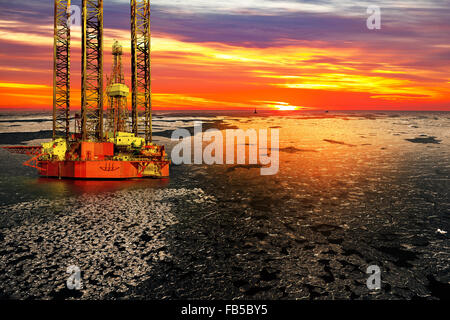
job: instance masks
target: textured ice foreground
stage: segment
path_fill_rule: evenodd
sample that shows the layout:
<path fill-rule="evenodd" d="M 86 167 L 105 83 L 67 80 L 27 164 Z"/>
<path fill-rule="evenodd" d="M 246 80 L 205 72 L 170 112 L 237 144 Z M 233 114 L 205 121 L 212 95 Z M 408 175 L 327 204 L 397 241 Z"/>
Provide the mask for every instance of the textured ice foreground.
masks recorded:
<path fill-rule="evenodd" d="M 69 297 L 94 298 L 101 298 L 111 294 L 126 292 L 129 288 L 150 277 L 151 273 L 151 261 L 159 262 L 167 258 L 165 229 L 178 222 L 171 211 L 172 207 L 171 200 L 176 199 L 198 203 L 207 203 L 213 201 L 200 189 L 182 189 L 160 189 L 128 190 L 97 195 L 89 195 L 52 201 L 44 199 L 0 207 L 0 211 L 13 215 L 29 216 L 22 225 L 3 230 L 3 244 L 0 259 L 0 281 L 3 294 L 16 298 L 65 298 Z M 71 275 L 66 273 L 66 268 L 71 265 L 79 266 L 82 272 L 83 291 L 71 291 L 66 288 L 66 279 Z"/>

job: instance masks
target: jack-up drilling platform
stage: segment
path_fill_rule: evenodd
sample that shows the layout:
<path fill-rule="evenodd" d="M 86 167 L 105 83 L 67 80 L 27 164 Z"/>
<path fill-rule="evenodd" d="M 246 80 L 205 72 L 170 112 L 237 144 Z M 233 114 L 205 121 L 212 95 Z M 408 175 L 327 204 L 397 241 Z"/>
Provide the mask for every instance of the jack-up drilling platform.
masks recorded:
<path fill-rule="evenodd" d="M 19 146 L 3 147 L 11 152 L 30 155 L 32 157 L 23 164 L 36 168 L 41 176 L 48 177 L 86 179 L 124 179 L 148 177 L 169 177 L 169 163 L 164 147 L 152 143 L 150 52 L 150 0 L 130 0 L 131 12 L 132 97 L 131 102 L 131 129 L 128 123 L 127 97 L 130 90 L 125 84 L 122 66 L 122 46 L 115 40 L 112 48 L 113 60 L 113 68 L 111 76 L 107 77 L 106 96 L 104 96 L 103 73 L 103 0 L 82 0 L 82 52 L 81 115 L 76 115 L 74 121 L 74 132 L 70 133 L 70 0 L 54 0 L 54 45 L 53 102 L 53 141 L 37 146 Z M 104 120 L 103 100 L 107 101 L 107 114 Z M 143 137 L 139 136 L 139 128 L 143 128 Z"/>

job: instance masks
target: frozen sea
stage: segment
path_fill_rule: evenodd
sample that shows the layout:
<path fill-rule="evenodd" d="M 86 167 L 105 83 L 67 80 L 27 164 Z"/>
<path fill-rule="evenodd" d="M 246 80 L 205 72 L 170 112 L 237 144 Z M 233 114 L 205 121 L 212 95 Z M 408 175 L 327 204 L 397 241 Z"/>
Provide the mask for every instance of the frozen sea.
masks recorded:
<path fill-rule="evenodd" d="M 450 195 L 450 112 L 266 112 L 159 112 L 154 115 L 154 141 L 166 145 L 169 153 L 176 143 L 170 139 L 173 130 L 179 128 L 193 129 L 194 121 L 204 121 L 205 128 L 279 129 L 279 173 L 263 177 L 257 165 L 172 165 L 170 179 L 157 180 L 153 179 L 122 181 L 76 181 L 39 178 L 33 169 L 20 165 L 27 157 L 0 150 L 0 297 L 26 299 L 364 299 L 450 299 Z M 51 115 L 47 113 L 24 113 L 0 112 L 0 145 L 36 145 L 51 138 Z M 83 287 L 80 291 L 66 288 L 67 266 L 80 266 Z M 367 268 L 372 264 L 381 268 L 381 289 L 375 292 L 366 288 Z"/>

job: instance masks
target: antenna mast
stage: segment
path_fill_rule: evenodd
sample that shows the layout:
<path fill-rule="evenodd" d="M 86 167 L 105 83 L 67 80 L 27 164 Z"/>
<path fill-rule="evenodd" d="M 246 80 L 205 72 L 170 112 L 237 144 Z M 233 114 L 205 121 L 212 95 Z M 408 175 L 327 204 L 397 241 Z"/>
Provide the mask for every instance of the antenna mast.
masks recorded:
<path fill-rule="evenodd" d="M 152 129 L 151 98 L 151 79 L 150 70 L 151 66 L 150 61 L 151 42 L 150 25 L 150 0 L 131 0 L 131 45 L 132 67 L 132 131 L 137 137 L 138 133 L 139 122 L 138 124 L 139 111 L 144 112 L 144 128 L 145 140 L 147 143 L 152 141 Z"/>
<path fill-rule="evenodd" d="M 69 136 L 69 122 L 70 100 L 70 14 L 70 0 L 54 0 L 54 49 L 53 82 L 53 139 L 62 135 L 67 140 Z"/>
<path fill-rule="evenodd" d="M 82 0 L 82 75 L 81 98 L 81 130 L 82 140 L 96 139 L 100 141 L 104 139 L 103 134 L 103 0 Z"/>

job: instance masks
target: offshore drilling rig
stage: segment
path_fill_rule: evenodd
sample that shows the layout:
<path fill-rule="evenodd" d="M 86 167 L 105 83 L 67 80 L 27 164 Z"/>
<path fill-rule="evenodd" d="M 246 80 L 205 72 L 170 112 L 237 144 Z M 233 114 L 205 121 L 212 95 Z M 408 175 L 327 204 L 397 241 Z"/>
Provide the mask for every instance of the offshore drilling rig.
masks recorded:
<path fill-rule="evenodd" d="M 87 179 L 122 179 L 148 177 L 169 177 L 169 162 L 163 146 L 152 143 L 151 91 L 150 60 L 150 0 L 131 0 L 131 60 L 132 64 L 131 103 L 131 128 L 128 124 L 129 114 L 127 107 L 127 98 L 129 90 L 125 83 L 122 67 L 122 47 L 116 40 L 112 46 L 113 62 L 113 71 L 106 84 L 106 95 L 104 95 L 103 70 L 103 0 L 82 0 L 82 39 L 81 116 L 75 115 L 74 132 L 70 131 L 70 0 L 54 0 L 54 7 L 53 134 L 53 141 L 37 146 L 28 146 L 4 147 L 11 152 L 30 155 L 30 159 L 23 164 L 36 168 L 41 176 L 49 177 Z M 107 100 L 107 114 L 104 120 L 104 100 Z"/>

